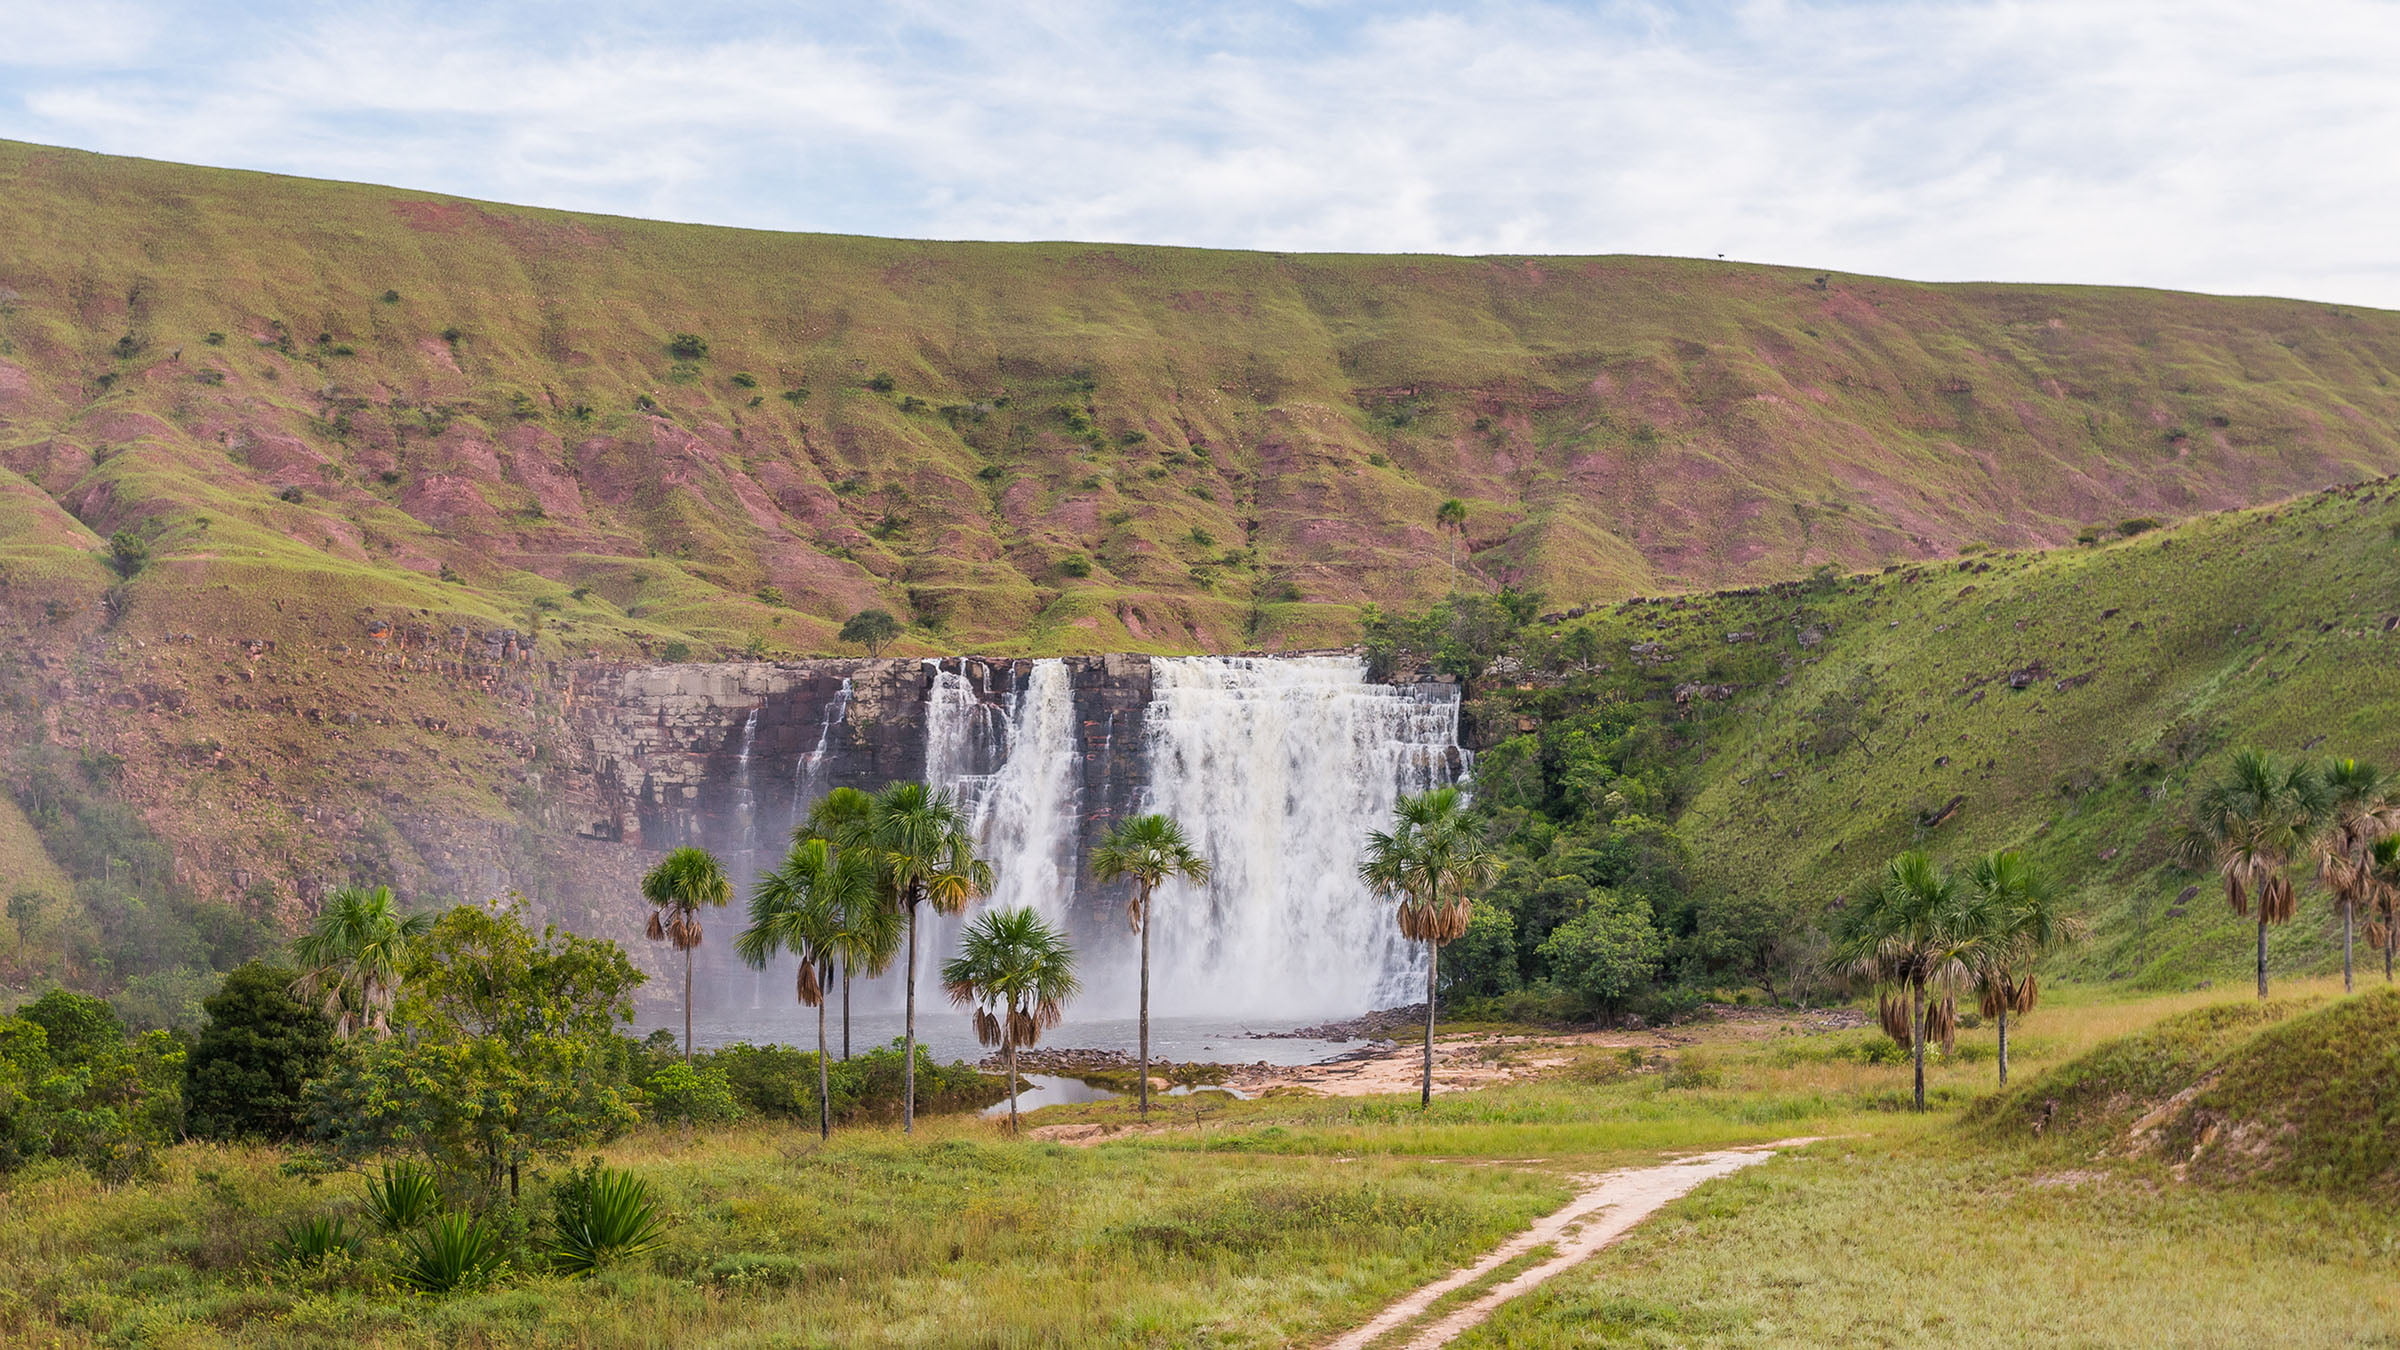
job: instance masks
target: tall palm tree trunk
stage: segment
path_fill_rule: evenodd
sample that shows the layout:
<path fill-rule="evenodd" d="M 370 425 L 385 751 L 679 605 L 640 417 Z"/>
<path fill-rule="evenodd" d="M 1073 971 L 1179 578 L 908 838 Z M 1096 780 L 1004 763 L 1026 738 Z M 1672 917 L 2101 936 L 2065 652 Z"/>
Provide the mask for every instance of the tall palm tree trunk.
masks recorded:
<path fill-rule="evenodd" d="M 1435 997 L 1437 988 L 1439 943 L 1428 941 L 1429 958 L 1428 965 L 1427 1007 L 1421 1090 L 1421 1109 L 1429 1107 L 1433 1073 L 1435 1018 Z"/>
<path fill-rule="evenodd" d="M 1149 1046 L 1148 1023 L 1150 979 L 1150 964 L 1149 895 L 1147 886 L 1143 887 L 1141 927 L 1138 1026 L 1139 1062 L 1139 1115 L 1146 1120 L 1149 1102 Z"/>
<path fill-rule="evenodd" d="M 2267 933 L 2266 902 L 2262 896 L 2258 906 L 2259 912 L 2256 941 L 2256 985 L 2259 999 L 2263 1002 L 2269 998 L 2269 989 L 2267 965 Z"/>
<path fill-rule="evenodd" d="M 828 1050 L 826 1000 L 821 993 L 817 1003 L 819 1043 L 819 1081 L 820 1133 L 821 1140 L 830 1138 L 829 1077 L 826 1059 Z"/>
<path fill-rule="evenodd" d="M 2343 917 L 2343 967 L 2345 995 L 2353 993 L 2353 903 L 2345 898 L 2342 909 Z"/>
<path fill-rule="evenodd" d="M 915 955 L 917 942 L 916 907 L 913 901 L 909 906 L 908 938 L 906 955 L 905 990 L 904 1075 L 903 1120 L 904 1133 L 913 1133 L 914 1081 L 914 1053 L 915 1047 L 914 1024 L 916 975 Z"/>
<path fill-rule="evenodd" d="M 685 948 L 686 963 L 683 997 L 683 1007 L 685 1026 L 683 1061 L 688 1066 L 691 1060 L 693 1032 L 692 1003 L 692 969 L 693 965 L 691 948 Z"/>
<path fill-rule="evenodd" d="M 2008 1061 L 2007 1004 L 2005 1000 L 2000 1003 L 1997 1020 L 1998 1036 L 1998 1075 L 2000 1087 L 2005 1088 L 2008 1076 Z"/>
<path fill-rule="evenodd" d="M 843 1061 L 847 1062 L 851 1056 L 851 1011 L 850 994 L 851 974 L 848 959 L 844 958 L 842 965 L 842 1033 Z"/>
<path fill-rule="evenodd" d="M 1914 1109 L 1921 1114 L 1925 1109 L 1925 1055 L 1927 1035 L 1925 990 L 1922 984 L 1911 983 L 1912 1011 L 1911 1031 L 1914 1080 Z"/>
<path fill-rule="evenodd" d="M 1013 1137 L 1019 1132 L 1017 1048 L 1013 1034 L 1006 1041 L 1006 1051 L 1009 1080 L 1010 1104 L 1010 1130 Z M 1013 1007 L 1009 1011 L 1012 1028 L 1015 1021 L 1015 1011 Z"/>

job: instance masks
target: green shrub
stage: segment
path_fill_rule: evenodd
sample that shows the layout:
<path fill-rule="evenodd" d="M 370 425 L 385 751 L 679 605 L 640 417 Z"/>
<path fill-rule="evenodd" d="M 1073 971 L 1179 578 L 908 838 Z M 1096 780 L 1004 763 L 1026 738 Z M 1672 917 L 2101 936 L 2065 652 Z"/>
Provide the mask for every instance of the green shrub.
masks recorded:
<path fill-rule="evenodd" d="M 1087 578 L 1093 573 L 1093 565 L 1089 558 L 1080 552 L 1063 555 L 1056 563 L 1057 570 L 1063 576 L 1071 578 Z"/>
<path fill-rule="evenodd" d="M 587 1274 L 607 1263 L 646 1254 L 664 1241 L 665 1223 L 643 1182 L 628 1171 L 606 1168 L 595 1158 L 583 1169 L 570 1169 L 553 1193 L 554 1235 L 548 1255 L 559 1269 L 572 1274 Z"/>
<path fill-rule="evenodd" d="M 870 378 L 866 383 L 866 387 L 876 392 L 883 393 L 891 392 L 896 386 L 896 381 L 890 374 L 879 372 Z"/>
<path fill-rule="evenodd" d="M 660 652 L 661 659 L 670 663 L 678 663 L 690 660 L 693 651 L 689 643 L 681 640 L 671 640 L 662 645 Z"/>
<path fill-rule="evenodd" d="M 406 1286 L 424 1293 L 444 1293 L 488 1281 L 503 1265 L 503 1239 L 498 1227 L 480 1217 L 454 1213 L 441 1216 L 424 1230 L 404 1238 L 396 1276 Z"/>
<path fill-rule="evenodd" d="M 703 336 L 690 333 L 678 333 L 671 336 L 666 345 L 667 352 L 678 361 L 689 362 L 705 359 L 709 352 L 709 343 Z"/>
<path fill-rule="evenodd" d="M 367 1185 L 368 1213 L 384 1231 L 396 1233 L 415 1227 L 433 1215 L 439 1206 L 439 1191 L 432 1173 L 420 1163 L 406 1160 L 382 1165 L 378 1176 L 369 1178 Z"/>
<path fill-rule="evenodd" d="M 332 1027 L 323 1014 L 292 997 L 293 971 L 252 961 L 229 973 L 201 1005 L 207 1018 L 183 1066 L 188 1131 L 198 1138 L 291 1138 L 301 1130 L 303 1084 L 320 1073 L 332 1050 Z"/>
<path fill-rule="evenodd" d="M 754 389 L 759 385 L 756 377 L 746 372 L 739 372 L 731 376 L 731 383 L 740 388 L 747 389 Z"/>
<path fill-rule="evenodd" d="M 685 1124 L 726 1122 L 740 1117 L 740 1106 L 724 1071 L 712 1065 L 689 1065 L 678 1062 L 659 1069 L 642 1085 L 652 1120 Z"/>

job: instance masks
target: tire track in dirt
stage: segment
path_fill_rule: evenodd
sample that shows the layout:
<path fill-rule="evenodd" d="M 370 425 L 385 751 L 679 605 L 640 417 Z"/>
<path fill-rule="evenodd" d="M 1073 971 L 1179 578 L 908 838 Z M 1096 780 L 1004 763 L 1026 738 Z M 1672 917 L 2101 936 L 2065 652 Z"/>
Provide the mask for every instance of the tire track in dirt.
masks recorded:
<path fill-rule="evenodd" d="M 1611 1245 L 1661 1207 L 1707 1181 L 1768 1160 L 1781 1150 L 1816 1142 L 1818 1137 L 1802 1137 L 1706 1153 L 1668 1163 L 1620 1170 L 1585 1179 L 1588 1184 L 1568 1204 L 1497 1247 L 1480 1259 L 1399 1299 L 1369 1321 L 1326 1343 L 1325 1350 L 1363 1350 L 1424 1316 L 1443 1296 L 1471 1285 L 1520 1256 L 1548 1244 L 1557 1254 L 1515 1275 L 1416 1331 L 1395 1350 L 1434 1350 L 1488 1319 L 1498 1308 Z"/>

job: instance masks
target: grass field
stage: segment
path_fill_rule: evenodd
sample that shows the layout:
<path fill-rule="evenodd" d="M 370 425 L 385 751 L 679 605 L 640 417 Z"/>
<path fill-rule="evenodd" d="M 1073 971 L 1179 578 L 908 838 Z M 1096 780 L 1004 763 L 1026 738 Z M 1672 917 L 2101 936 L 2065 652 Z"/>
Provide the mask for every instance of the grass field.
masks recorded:
<path fill-rule="evenodd" d="M 1475 1255 L 1559 1204 L 1574 1177 L 1715 1146 L 1816 1134 L 1830 1139 L 1695 1191 L 1603 1255 L 1506 1308 L 1461 1345 L 2384 1345 L 2400 1325 L 2398 1176 L 2352 1193 L 2180 1182 L 2159 1162 L 2061 1155 L 1960 1127 L 1958 1112 L 1992 1089 L 1988 1029 L 1963 1032 L 1957 1060 L 1934 1067 L 1934 1110 L 1922 1118 L 1898 1109 L 1906 1073 L 1863 1032 L 1734 1035 L 1700 1024 L 1672 1053 L 1634 1069 L 1620 1050 L 1591 1046 L 1550 1077 L 1435 1101 L 1284 1096 L 1250 1102 L 1178 1103 L 1158 1129 L 1087 1147 L 1009 1138 L 981 1119 L 939 1119 L 915 1139 L 863 1128 L 820 1148 L 808 1133 L 760 1127 L 642 1133 L 607 1151 L 654 1182 L 678 1220 L 664 1251 L 586 1282 L 520 1273 L 487 1290 L 435 1298 L 392 1294 L 366 1264 L 311 1272 L 276 1266 L 267 1248 L 290 1217 L 358 1208 L 358 1181 L 282 1176 L 277 1152 L 185 1145 L 162 1180 L 108 1192 L 78 1173 L 21 1174 L 0 1197 L 0 1335 L 24 1345 L 909 1346 L 1265 1346 L 1312 1343 Z M 2026 1079 L 2164 1018 L 2240 998 L 2225 992 L 2128 998 L 2068 985 L 2015 1038 Z M 1038 1112 L 1031 1125 L 1128 1118 L 1123 1105 L 1100 1103 Z M 2288 992 L 2321 1003 L 2334 992 L 2320 982 Z"/>

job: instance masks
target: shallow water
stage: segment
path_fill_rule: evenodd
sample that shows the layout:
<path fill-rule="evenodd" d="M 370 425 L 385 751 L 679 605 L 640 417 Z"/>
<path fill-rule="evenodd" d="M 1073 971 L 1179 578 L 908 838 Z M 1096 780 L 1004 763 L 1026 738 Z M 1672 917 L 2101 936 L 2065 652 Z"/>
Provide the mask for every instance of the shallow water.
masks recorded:
<path fill-rule="evenodd" d="M 1356 1047 L 1358 1043 L 1259 1035 L 1291 1029 L 1293 1021 L 1155 1017 L 1151 1021 L 1151 1056 L 1154 1061 L 1290 1065 L 1317 1063 Z M 816 1048 L 815 1010 L 788 1005 L 781 1008 L 703 1009 L 694 1019 L 695 1046 L 712 1048 L 737 1041 Z M 990 1052 L 976 1042 L 968 1019 L 946 1005 L 919 1011 L 918 1036 L 938 1061 L 978 1061 Z M 1137 1043 L 1137 1019 L 1069 1020 L 1043 1036 L 1042 1047 L 1133 1051 Z M 898 1013 L 853 1014 L 851 1040 L 854 1053 L 900 1038 L 905 1020 Z M 661 1010 L 640 1018 L 632 1031 L 637 1037 L 662 1026 L 681 1036 L 681 1012 Z M 838 1000 L 828 1011 L 828 1040 L 836 1056 L 841 1052 L 841 1018 Z"/>

